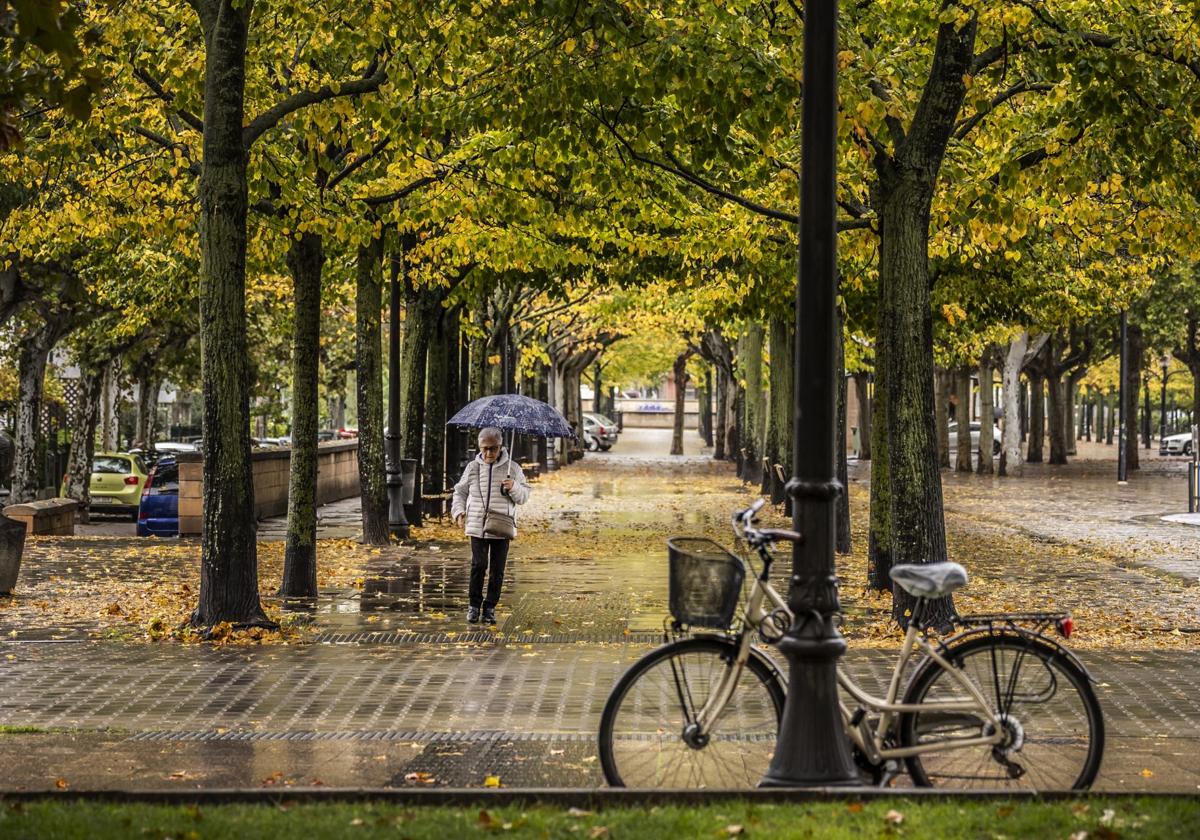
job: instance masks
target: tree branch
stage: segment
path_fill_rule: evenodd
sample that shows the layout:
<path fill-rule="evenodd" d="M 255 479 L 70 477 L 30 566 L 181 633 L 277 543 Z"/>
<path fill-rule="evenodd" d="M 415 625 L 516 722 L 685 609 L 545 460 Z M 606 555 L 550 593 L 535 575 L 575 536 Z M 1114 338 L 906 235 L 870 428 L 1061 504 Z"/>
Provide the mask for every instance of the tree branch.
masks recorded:
<path fill-rule="evenodd" d="M 1047 92 L 1053 89 L 1053 85 L 1046 83 L 1030 83 L 1022 81 L 999 93 L 990 101 L 986 107 L 975 112 L 972 116 L 960 123 L 954 134 L 955 139 L 962 140 L 976 127 L 982 122 L 984 118 L 1000 105 L 1022 93 L 1029 92 Z"/>
<path fill-rule="evenodd" d="M 386 62 L 380 61 L 377 56 L 367 68 L 367 75 L 359 79 L 332 85 L 325 85 L 315 90 L 302 91 L 288 96 L 252 120 L 243 131 L 243 147 L 248 150 L 261 135 L 272 128 L 289 115 L 303 108 L 339 97 L 359 95 L 377 90 L 386 79 L 387 73 Z"/>
<path fill-rule="evenodd" d="M 173 106 L 176 96 L 165 90 L 161 84 L 142 68 L 134 68 L 133 73 L 140 80 L 160 99 L 168 104 Z M 187 110 L 173 107 L 174 112 L 189 126 L 198 132 L 203 133 L 204 127 L 201 119 Z"/>
<path fill-rule="evenodd" d="M 450 170 L 446 169 L 433 176 L 425 176 L 416 180 L 398 190 L 391 193 L 375 196 L 369 196 L 361 200 L 369 206 L 373 208 L 396 201 L 400 200 L 428 185 L 444 180 Z"/>
<path fill-rule="evenodd" d="M 343 180 L 371 160 L 376 157 L 389 145 L 391 138 L 386 137 L 374 145 L 371 151 L 361 156 L 344 167 L 331 178 L 325 189 L 332 190 Z"/>

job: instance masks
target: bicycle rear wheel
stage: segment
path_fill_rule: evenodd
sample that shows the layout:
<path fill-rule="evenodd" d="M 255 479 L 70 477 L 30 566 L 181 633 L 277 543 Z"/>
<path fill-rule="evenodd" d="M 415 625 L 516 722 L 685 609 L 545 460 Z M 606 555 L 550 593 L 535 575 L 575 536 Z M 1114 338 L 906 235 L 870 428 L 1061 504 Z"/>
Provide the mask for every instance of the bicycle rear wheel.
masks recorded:
<path fill-rule="evenodd" d="M 1100 706 L 1085 673 L 1056 647 L 1019 634 L 972 637 L 950 648 L 944 657 L 977 685 L 1004 728 L 1004 742 L 995 746 L 948 748 L 907 758 L 906 765 L 914 783 L 920 786 L 1022 790 L 1088 789 L 1098 773 L 1104 746 L 1104 726 Z M 991 734 L 991 726 L 978 711 L 929 711 L 902 714 L 899 724 L 901 745 L 906 747 Z M 903 700 L 907 704 L 969 699 L 969 693 L 935 661 L 927 660 L 912 680 Z"/>
<path fill-rule="evenodd" d="M 602 715 L 599 740 L 601 762 L 608 783 L 615 787 L 686 789 L 711 787 L 736 788 L 753 787 L 766 775 L 773 753 L 784 702 L 784 688 L 775 669 L 763 658 L 752 654 L 739 676 L 727 705 L 705 739 L 692 738 L 686 729 L 736 663 L 737 645 L 727 640 L 693 638 L 663 646 L 637 661 L 616 684 Z"/>

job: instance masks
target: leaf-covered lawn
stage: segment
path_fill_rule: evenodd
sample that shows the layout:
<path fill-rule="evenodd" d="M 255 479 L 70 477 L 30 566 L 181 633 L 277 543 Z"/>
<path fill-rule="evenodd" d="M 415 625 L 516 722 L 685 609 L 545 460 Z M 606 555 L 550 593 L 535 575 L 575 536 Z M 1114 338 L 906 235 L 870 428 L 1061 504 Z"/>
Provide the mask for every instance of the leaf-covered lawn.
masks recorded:
<path fill-rule="evenodd" d="M 941 838 L 1001 840 L 1008 838 L 1056 838 L 1062 840 L 1192 838 L 1200 834 L 1200 801 L 1182 798 L 1107 799 L 1101 798 L 1055 802 L 890 799 L 865 802 L 830 802 L 787 805 L 726 802 L 713 805 L 612 808 L 595 812 L 554 807 L 445 808 L 376 804 L 346 804 L 183 806 L 119 805 L 84 802 L 52 802 L 0 805 L 0 835 L 15 837 L 53 837 L 57 840 L 141 837 L 162 838 L 281 838 L 438 838 L 503 837 L 526 838 L 581 838 L 613 840 L 675 838 L 847 838 Z"/>

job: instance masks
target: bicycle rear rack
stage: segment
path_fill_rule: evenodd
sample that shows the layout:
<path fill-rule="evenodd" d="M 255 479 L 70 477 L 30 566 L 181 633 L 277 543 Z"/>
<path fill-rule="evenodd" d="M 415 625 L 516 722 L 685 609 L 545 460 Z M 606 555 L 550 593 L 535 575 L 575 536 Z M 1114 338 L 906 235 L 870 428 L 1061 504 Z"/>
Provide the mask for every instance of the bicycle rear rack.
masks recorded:
<path fill-rule="evenodd" d="M 967 628 L 985 628 L 992 630 L 1016 629 L 1023 626 L 1027 629 L 1032 625 L 1033 632 L 1043 636 L 1044 631 L 1052 627 L 1062 636 L 1069 637 L 1073 629 L 1072 615 L 1068 610 L 1057 612 L 1024 612 L 990 613 L 959 616 L 955 621 L 957 625 Z"/>

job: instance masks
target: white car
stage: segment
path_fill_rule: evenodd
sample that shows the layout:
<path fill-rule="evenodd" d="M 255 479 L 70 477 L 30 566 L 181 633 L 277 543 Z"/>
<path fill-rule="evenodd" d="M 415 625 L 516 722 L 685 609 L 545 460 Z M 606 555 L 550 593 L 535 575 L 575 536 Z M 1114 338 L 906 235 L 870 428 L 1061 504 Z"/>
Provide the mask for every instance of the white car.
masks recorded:
<path fill-rule="evenodd" d="M 1162 439 L 1159 451 L 1160 455 L 1190 455 L 1192 452 L 1192 437 L 1190 433 L 1185 433 L 1168 436 Z"/>
<path fill-rule="evenodd" d="M 973 453 L 978 451 L 981 426 L 979 422 L 970 422 L 971 449 Z M 1002 432 L 998 426 L 993 425 L 993 455 L 998 455 L 1002 448 Z M 950 445 L 952 449 L 956 446 L 957 434 L 957 423 L 952 421 L 949 425 L 949 431 Z"/>

